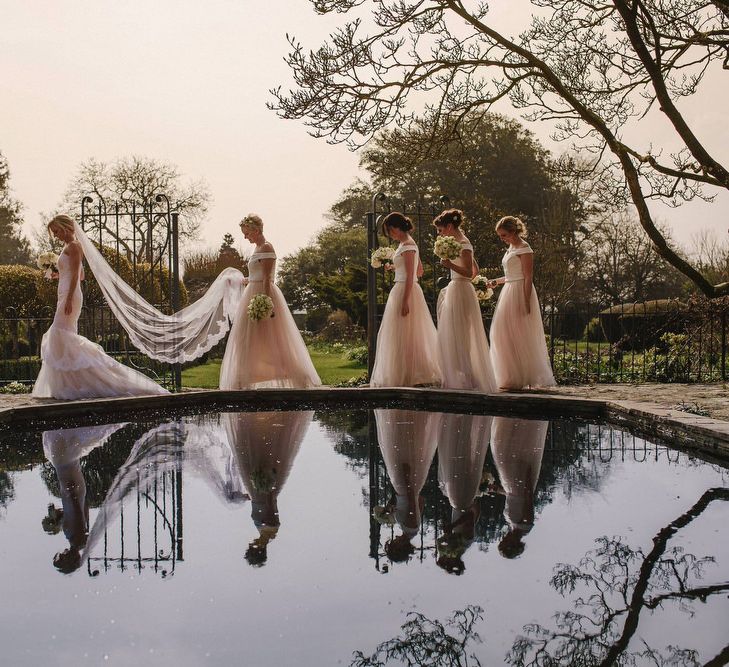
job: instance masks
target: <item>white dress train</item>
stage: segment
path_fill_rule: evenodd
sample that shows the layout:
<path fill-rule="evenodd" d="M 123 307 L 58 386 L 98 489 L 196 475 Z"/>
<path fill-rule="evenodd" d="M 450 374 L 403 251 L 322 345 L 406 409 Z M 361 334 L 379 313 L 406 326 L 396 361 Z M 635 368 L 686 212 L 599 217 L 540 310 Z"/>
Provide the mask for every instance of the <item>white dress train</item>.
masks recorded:
<path fill-rule="evenodd" d="M 438 301 L 438 343 L 444 388 L 493 392 L 497 390 L 497 385 L 491 362 L 489 346 L 476 293 L 470 279 L 451 269 L 450 283 L 441 291 Z M 461 243 L 463 249 L 473 251 L 471 243 L 467 239 Z M 453 262 L 462 267 L 462 257 Z"/>
<path fill-rule="evenodd" d="M 230 390 L 261 388 L 309 388 L 321 386 L 321 381 L 312 362 L 305 344 L 281 291 L 275 284 L 271 283 L 268 292 L 274 304 L 274 317 L 256 321 L 250 319 L 247 312 L 248 305 L 255 295 L 265 293 L 263 259 L 277 259 L 274 252 L 254 252 L 249 259 L 249 280 L 237 309 L 222 362 L 219 385 L 221 389 Z"/>
<path fill-rule="evenodd" d="M 412 288 L 409 315 L 402 316 L 401 311 L 406 285 L 407 273 L 403 256 L 407 252 L 415 252 L 415 270 L 417 271 L 419 252 L 417 246 L 400 244 L 394 255 L 395 281 L 388 297 L 377 339 L 376 356 L 370 383 L 370 387 L 410 387 L 418 385 L 441 385 L 441 373 L 438 358 L 437 332 L 420 286 L 415 277 Z"/>
<path fill-rule="evenodd" d="M 69 255 L 64 251 L 60 254 L 58 262 L 58 296 L 56 311 L 52 325 L 44 335 L 41 344 L 42 366 L 32 392 L 33 397 L 64 399 L 68 400 L 88 398 L 133 396 L 149 394 L 165 394 L 169 392 L 154 381 L 141 373 L 118 362 L 104 352 L 102 347 L 77 334 L 77 326 L 83 302 L 80 281 L 71 271 Z M 65 305 L 68 294 L 75 283 L 71 314 L 65 314 Z"/>
<path fill-rule="evenodd" d="M 556 385 L 547 350 L 544 329 L 536 289 L 532 288 L 530 300 L 530 311 L 527 315 L 524 293 L 524 277 L 519 255 L 534 253 L 530 246 L 526 245 L 520 248 L 508 247 L 502 261 L 506 280 L 499 296 L 490 331 L 491 345 L 491 357 L 498 387 L 504 389 L 521 389 L 527 387 L 544 387 Z"/>

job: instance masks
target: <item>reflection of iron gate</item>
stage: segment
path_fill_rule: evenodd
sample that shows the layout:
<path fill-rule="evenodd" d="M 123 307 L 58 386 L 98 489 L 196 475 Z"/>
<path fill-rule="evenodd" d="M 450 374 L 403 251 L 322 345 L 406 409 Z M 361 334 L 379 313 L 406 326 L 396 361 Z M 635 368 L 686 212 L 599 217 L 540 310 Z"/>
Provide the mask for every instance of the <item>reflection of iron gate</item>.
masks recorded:
<path fill-rule="evenodd" d="M 173 575 L 177 562 L 183 560 L 182 485 L 182 462 L 178 461 L 176 469 L 165 470 L 142 488 L 137 485 L 135 494 L 131 495 L 131 507 L 123 501 L 118 518 L 119 523 L 118 532 L 112 532 L 108 530 L 117 519 L 106 525 L 106 517 L 99 517 L 104 523 L 103 552 L 100 556 L 90 554 L 87 560 L 87 569 L 90 576 L 97 576 L 102 568 L 105 573 L 115 566 L 122 571 L 133 568 L 141 573 L 142 569 L 149 568 L 164 577 Z M 132 540 L 128 536 L 130 520 L 132 524 Z"/>
<path fill-rule="evenodd" d="M 172 210 L 168 196 L 160 194 L 142 203 L 123 201 L 108 205 L 101 197 L 95 202 L 91 196 L 84 197 L 81 203 L 81 227 L 102 250 L 113 269 L 138 292 L 166 314 L 180 310 L 178 223 L 178 212 Z M 125 363 L 153 376 L 172 389 L 179 390 L 181 386 L 181 372 L 179 364 L 173 366 L 152 360 L 134 352 L 126 334 L 102 300 L 90 300 L 84 296 L 84 312 L 79 322 L 79 333 L 100 343 L 109 354 L 123 358 Z"/>
<path fill-rule="evenodd" d="M 367 260 L 368 270 L 368 318 L 367 322 L 368 340 L 368 374 L 371 375 L 375 357 L 377 336 L 387 295 L 392 284 L 392 278 L 386 275 L 384 269 L 375 270 L 369 263 L 369 258 L 373 250 L 380 245 L 378 228 L 382 217 L 393 210 L 390 200 L 385 193 L 379 192 L 372 198 L 372 209 L 367 215 L 367 228 L 368 250 Z M 418 246 L 425 273 L 419 281 L 432 315 L 435 320 L 436 312 L 439 274 L 444 275 L 432 251 L 432 243 L 436 234 L 432 222 L 439 212 L 450 205 L 450 199 L 444 195 L 439 198 L 438 202 L 425 205 L 419 201 L 413 205 L 403 202 L 401 208 L 394 208 L 411 219 L 414 225 L 414 239 Z"/>

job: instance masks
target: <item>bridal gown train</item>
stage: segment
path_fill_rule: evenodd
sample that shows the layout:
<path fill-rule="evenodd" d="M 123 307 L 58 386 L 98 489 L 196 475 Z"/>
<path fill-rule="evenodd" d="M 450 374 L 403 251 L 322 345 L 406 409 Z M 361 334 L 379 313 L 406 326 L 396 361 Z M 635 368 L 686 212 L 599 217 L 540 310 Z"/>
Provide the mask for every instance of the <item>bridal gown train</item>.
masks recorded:
<path fill-rule="evenodd" d="M 42 366 L 32 392 L 33 397 L 69 399 L 130 396 L 168 393 L 165 389 L 146 376 L 118 362 L 106 354 L 102 347 L 77 334 L 77 327 L 83 301 L 80 282 L 72 271 L 70 258 L 66 252 L 61 252 L 58 262 L 58 300 L 53 323 L 43 337 L 41 345 Z M 67 296 L 74 285 L 71 314 L 64 313 Z"/>
<path fill-rule="evenodd" d="M 220 388 L 227 390 L 262 388 L 309 388 L 321 386 L 321 381 L 313 365 L 306 346 L 280 289 L 271 282 L 268 293 L 274 303 L 274 317 L 256 321 L 250 319 L 247 310 L 250 301 L 257 294 L 266 293 L 264 281 L 265 275 L 262 259 L 277 259 L 274 252 L 254 252 L 250 257 L 248 265 L 250 277 L 239 304 L 229 336 L 220 372 Z"/>

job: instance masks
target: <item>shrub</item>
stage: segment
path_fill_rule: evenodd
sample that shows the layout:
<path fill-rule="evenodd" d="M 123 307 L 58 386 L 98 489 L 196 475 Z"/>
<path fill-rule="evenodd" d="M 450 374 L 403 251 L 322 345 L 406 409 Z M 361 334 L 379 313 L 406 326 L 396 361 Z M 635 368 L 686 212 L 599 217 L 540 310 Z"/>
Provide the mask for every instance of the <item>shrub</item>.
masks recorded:
<path fill-rule="evenodd" d="M 0 386 L 0 394 L 24 394 L 29 393 L 32 389 L 31 385 L 22 383 L 17 381 L 12 381 L 7 384 Z"/>
<path fill-rule="evenodd" d="M 603 331 L 609 343 L 619 343 L 621 349 L 632 350 L 644 349 L 651 346 L 656 345 L 662 334 L 668 332 L 678 332 L 685 321 L 686 313 L 686 305 L 678 300 L 665 299 L 643 302 L 619 304 L 600 311 L 599 318 Z"/>
<path fill-rule="evenodd" d="M 348 314 L 342 310 L 336 310 L 328 316 L 326 325 L 319 333 L 317 337 L 321 340 L 327 342 L 340 341 L 351 342 L 364 340 L 365 332 L 363 328 L 357 325 L 353 324 Z"/>
<path fill-rule="evenodd" d="M 347 350 L 345 354 L 345 358 L 352 361 L 365 366 L 368 362 L 368 349 L 366 345 L 358 345 Z"/>
<path fill-rule="evenodd" d="M 606 338 L 599 317 L 593 317 L 584 328 L 583 337 L 586 340 L 590 342 L 605 342 Z"/>

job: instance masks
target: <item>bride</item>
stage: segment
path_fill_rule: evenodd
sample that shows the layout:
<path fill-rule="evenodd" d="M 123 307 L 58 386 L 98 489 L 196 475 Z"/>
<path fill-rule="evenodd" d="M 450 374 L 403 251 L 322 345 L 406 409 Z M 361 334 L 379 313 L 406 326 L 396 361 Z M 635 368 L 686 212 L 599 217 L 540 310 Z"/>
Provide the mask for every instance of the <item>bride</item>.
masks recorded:
<path fill-rule="evenodd" d="M 221 367 L 219 388 L 228 390 L 269 387 L 282 388 L 308 388 L 320 386 L 321 382 L 281 291 L 273 282 L 275 271 L 276 255 L 272 246 L 264 237 L 262 220 L 257 214 L 249 214 L 239 223 L 245 239 L 256 246 L 248 261 L 249 273 L 247 284 L 237 308 Z M 249 317 L 247 310 L 252 298 L 260 294 L 266 294 L 273 301 L 273 311 L 270 317 L 255 321 Z"/>
<path fill-rule="evenodd" d="M 82 264 L 83 250 L 75 233 L 75 223 L 69 216 L 58 215 L 48 224 L 48 228 L 55 237 L 64 242 L 64 247 L 58 258 L 58 291 L 56 312 L 51 326 L 43 337 L 41 345 L 42 366 L 32 392 L 35 397 L 66 399 L 164 394 L 168 392 L 150 378 L 118 362 L 106 354 L 101 347 L 76 333 L 83 300 L 80 283 L 84 276 Z"/>

